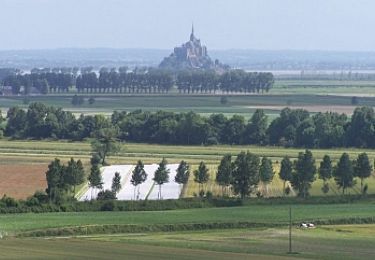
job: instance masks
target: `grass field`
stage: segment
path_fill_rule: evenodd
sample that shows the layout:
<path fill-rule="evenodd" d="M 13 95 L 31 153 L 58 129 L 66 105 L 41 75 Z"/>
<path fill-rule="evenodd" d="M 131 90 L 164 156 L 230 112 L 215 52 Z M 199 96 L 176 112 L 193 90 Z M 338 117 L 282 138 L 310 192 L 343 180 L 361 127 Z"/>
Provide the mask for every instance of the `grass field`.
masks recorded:
<path fill-rule="evenodd" d="M 257 223 L 267 225 L 274 225 L 287 224 L 289 219 L 289 205 L 252 205 L 248 206 L 223 208 L 210 208 L 177 210 L 163 211 L 109 212 L 68 212 L 35 214 L 33 213 L 0 215 L 0 231 L 12 234 L 20 232 L 41 229 L 93 225 L 109 225 L 113 224 L 122 225 L 130 225 L 180 224 L 197 223 L 231 223 L 246 222 Z M 335 220 L 375 217 L 375 204 L 372 202 L 357 202 L 359 203 L 347 204 L 315 205 L 304 205 L 302 204 L 293 206 L 293 219 L 296 223 L 300 221 Z"/>
<path fill-rule="evenodd" d="M 125 244 L 150 245 L 180 248 L 190 248 L 222 252 L 249 253 L 247 254 L 266 255 L 274 257 L 282 256 L 286 257 L 288 248 L 288 229 L 284 228 L 263 228 L 259 229 L 247 229 L 225 230 L 167 233 L 159 233 L 127 235 L 100 236 L 88 238 L 88 240 L 101 241 L 121 242 Z M 295 228 L 292 229 L 293 239 L 293 251 L 298 254 L 292 255 L 297 258 L 326 259 L 371 259 L 375 253 L 375 225 L 350 225 L 344 226 L 324 226 L 311 230 L 306 230 Z"/>

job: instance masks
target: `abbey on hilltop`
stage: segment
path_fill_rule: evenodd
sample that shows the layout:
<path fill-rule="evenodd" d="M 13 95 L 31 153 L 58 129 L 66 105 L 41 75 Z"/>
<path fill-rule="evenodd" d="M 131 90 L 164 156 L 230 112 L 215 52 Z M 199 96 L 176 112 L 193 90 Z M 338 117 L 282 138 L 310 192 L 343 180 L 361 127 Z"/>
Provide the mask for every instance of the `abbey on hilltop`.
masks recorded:
<path fill-rule="evenodd" d="M 194 26 L 192 26 L 192 30 L 190 36 L 190 40 L 179 47 L 175 47 L 173 52 L 170 56 L 166 57 L 162 61 L 159 66 L 160 68 L 171 69 L 217 69 L 222 70 L 226 68 L 222 63 L 221 65 L 217 59 L 213 62 L 207 53 L 207 47 L 201 44 L 201 41 L 195 37 L 194 32 Z"/>

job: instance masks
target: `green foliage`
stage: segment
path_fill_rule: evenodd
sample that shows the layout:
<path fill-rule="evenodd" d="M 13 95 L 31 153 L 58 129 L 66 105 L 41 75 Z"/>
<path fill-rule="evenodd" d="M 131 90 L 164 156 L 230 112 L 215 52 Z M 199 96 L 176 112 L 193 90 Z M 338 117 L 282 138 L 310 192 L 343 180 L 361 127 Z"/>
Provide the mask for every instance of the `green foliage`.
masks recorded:
<path fill-rule="evenodd" d="M 121 147 L 120 146 L 117 141 L 117 136 L 118 134 L 117 129 L 113 128 L 104 128 L 97 131 L 96 131 L 94 140 L 91 144 L 93 152 L 97 154 L 101 158 L 101 162 L 103 165 L 107 164 L 105 160 L 107 156 L 113 155 L 119 152 Z"/>
<path fill-rule="evenodd" d="M 161 186 L 165 183 L 169 182 L 169 174 L 170 170 L 168 169 L 167 168 L 167 161 L 164 157 L 161 162 L 160 161 L 159 166 L 155 172 L 154 177 L 153 179 L 155 183 L 159 185 L 159 189 L 158 198 L 161 199 L 162 199 L 161 188 Z"/>
<path fill-rule="evenodd" d="M 313 181 L 315 180 L 315 175 L 316 171 L 315 160 L 310 150 L 306 150 L 303 154 L 302 152 L 299 153 L 297 161 L 294 162 L 294 171 L 292 177 L 291 183 L 294 188 L 298 190 L 298 196 L 305 198 L 309 195 L 309 190 Z"/>
<path fill-rule="evenodd" d="M 286 156 L 282 159 L 279 175 L 280 179 L 283 180 L 283 190 L 284 196 L 286 193 L 286 181 L 291 181 L 293 176 L 292 174 L 293 172 L 293 164 L 289 157 L 287 156 Z"/>
<path fill-rule="evenodd" d="M 177 170 L 175 178 L 175 182 L 181 184 L 186 184 L 188 181 L 190 174 L 190 167 L 188 163 L 186 161 L 182 160 L 179 165 L 177 169 Z"/>
<path fill-rule="evenodd" d="M 332 176 L 333 169 L 332 164 L 331 157 L 330 159 L 329 155 L 325 155 L 320 163 L 319 172 L 319 178 L 323 180 L 325 182 L 331 178 Z"/>
<path fill-rule="evenodd" d="M 73 197 L 75 197 L 76 191 L 76 186 L 82 184 L 84 181 L 84 177 L 85 175 L 83 166 L 81 160 L 75 161 L 72 157 L 71 159 L 68 163 L 68 164 L 64 169 L 64 175 L 63 173 L 64 182 L 71 186 L 73 186 Z"/>
<path fill-rule="evenodd" d="M 116 194 L 120 191 L 122 186 L 121 183 L 121 177 L 119 172 L 115 172 L 115 174 L 112 180 L 111 191 Z"/>
<path fill-rule="evenodd" d="M 354 186 L 355 185 L 353 165 L 347 153 L 343 153 L 333 172 L 334 178 L 338 187 L 342 189 L 342 193 L 345 194 L 346 189 Z"/>
<path fill-rule="evenodd" d="M 102 189 L 103 183 L 102 177 L 100 171 L 98 164 L 93 164 L 91 167 L 90 173 L 88 177 L 89 185 L 91 188 Z"/>
<path fill-rule="evenodd" d="M 203 189 L 203 184 L 207 183 L 209 179 L 209 170 L 203 161 L 201 162 L 200 163 L 198 169 L 194 171 L 194 181 L 198 183 L 199 183 L 199 191 L 202 191 Z"/>
<path fill-rule="evenodd" d="M 97 195 L 97 200 L 113 200 L 117 199 L 116 197 L 116 193 L 114 191 L 110 190 L 101 190 Z"/>
<path fill-rule="evenodd" d="M 246 128 L 245 133 L 245 143 L 254 144 L 266 144 L 267 142 L 267 137 L 266 133 L 267 129 L 267 117 L 263 110 L 259 109 L 257 109 L 252 116 Z"/>
<path fill-rule="evenodd" d="M 249 152 L 245 153 L 246 152 L 241 152 L 237 157 L 234 163 L 234 168 L 232 180 L 233 189 L 236 194 L 240 194 L 241 198 L 242 199 L 251 194 L 256 188 L 259 182 L 260 177 L 259 174 L 259 164 L 260 162 L 259 157 Z"/>
<path fill-rule="evenodd" d="M 360 153 L 354 164 L 354 174 L 355 176 L 360 178 L 361 180 L 361 192 L 364 192 L 363 181 L 366 178 L 370 177 L 372 172 L 372 166 L 370 163 L 370 161 L 367 154 L 365 153 Z"/>
<path fill-rule="evenodd" d="M 146 181 L 147 177 L 147 174 L 144 169 L 144 165 L 142 161 L 140 159 L 132 172 L 131 183 L 134 187 L 134 199 L 135 199 L 139 196 L 136 196 L 136 189 L 139 184 L 141 184 Z"/>
<path fill-rule="evenodd" d="M 219 164 L 216 176 L 216 183 L 223 187 L 223 190 L 229 186 L 232 182 L 232 177 L 234 165 L 232 161 L 230 153 L 226 155 L 225 154 Z M 224 191 L 223 194 L 224 196 Z"/>
<path fill-rule="evenodd" d="M 260 181 L 266 184 L 270 183 L 272 181 L 274 174 L 272 163 L 272 161 L 266 157 L 263 157 L 261 161 L 260 170 L 259 169 L 260 177 Z"/>

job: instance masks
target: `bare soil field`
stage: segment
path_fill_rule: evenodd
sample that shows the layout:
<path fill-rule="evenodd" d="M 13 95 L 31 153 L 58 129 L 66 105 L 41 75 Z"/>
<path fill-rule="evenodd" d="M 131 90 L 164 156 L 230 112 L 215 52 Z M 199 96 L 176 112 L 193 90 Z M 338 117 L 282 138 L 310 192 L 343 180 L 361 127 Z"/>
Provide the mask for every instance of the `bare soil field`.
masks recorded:
<path fill-rule="evenodd" d="M 45 173 L 47 169 L 47 164 L 39 164 L 35 165 L 23 164 L 25 165 L 19 164 L 21 165 L 0 165 L 0 196 L 6 195 L 17 199 L 25 199 L 29 196 L 33 194 L 38 190 L 45 190 L 47 185 L 46 184 Z"/>

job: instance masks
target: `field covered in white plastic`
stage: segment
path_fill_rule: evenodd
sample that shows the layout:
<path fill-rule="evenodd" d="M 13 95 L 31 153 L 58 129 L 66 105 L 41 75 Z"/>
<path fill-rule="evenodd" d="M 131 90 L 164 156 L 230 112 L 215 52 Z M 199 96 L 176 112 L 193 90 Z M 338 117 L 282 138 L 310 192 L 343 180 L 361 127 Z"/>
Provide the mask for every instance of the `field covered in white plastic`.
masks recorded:
<path fill-rule="evenodd" d="M 158 199 L 159 186 L 153 182 L 154 174 L 158 167 L 158 164 L 152 164 L 150 165 L 145 165 L 144 168 L 147 174 L 147 178 L 145 182 L 139 185 L 135 193 L 134 191 L 134 187 L 131 183 L 132 172 L 135 166 L 136 165 L 116 165 L 106 166 L 101 168 L 103 183 L 103 190 L 111 190 L 112 180 L 116 172 L 119 172 L 121 177 L 121 189 L 117 195 L 118 200 L 132 200 L 136 199 L 145 200 L 145 199 L 154 200 Z M 177 199 L 180 197 L 182 186 L 174 181 L 178 165 L 179 164 L 170 164 L 166 166 L 170 170 L 169 175 L 169 182 L 162 185 L 162 199 Z M 80 201 L 95 199 L 100 190 L 98 189 L 89 188 L 79 199 Z"/>

